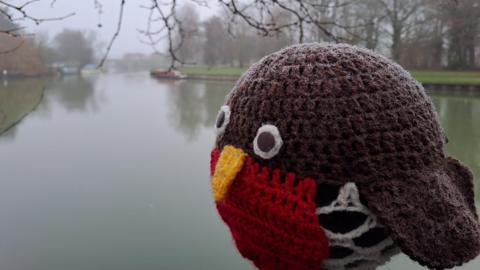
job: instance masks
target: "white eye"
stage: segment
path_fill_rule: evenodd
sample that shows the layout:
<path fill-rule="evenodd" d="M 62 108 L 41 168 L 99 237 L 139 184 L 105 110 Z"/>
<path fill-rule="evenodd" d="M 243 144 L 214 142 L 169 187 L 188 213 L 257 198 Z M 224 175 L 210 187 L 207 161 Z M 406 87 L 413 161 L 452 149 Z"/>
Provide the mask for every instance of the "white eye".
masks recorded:
<path fill-rule="evenodd" d="M 230 120 L 230 113 L 231 115 L 230 107 L 226 105 L 223 106 L 222 105 L 217 116 L 216 122 L 215 125 L 217 135 L 219 135 L 223 133 Z"/>
<path fill-rule="evenodd" d="M 265 124 L 258 129 L 256 136 L 253 143 L 253 146 L 255 154 L 265 159 L 269 159 L 275 156 L 279 152 L 283 142 L 277 127 L 269 124 Z"/>

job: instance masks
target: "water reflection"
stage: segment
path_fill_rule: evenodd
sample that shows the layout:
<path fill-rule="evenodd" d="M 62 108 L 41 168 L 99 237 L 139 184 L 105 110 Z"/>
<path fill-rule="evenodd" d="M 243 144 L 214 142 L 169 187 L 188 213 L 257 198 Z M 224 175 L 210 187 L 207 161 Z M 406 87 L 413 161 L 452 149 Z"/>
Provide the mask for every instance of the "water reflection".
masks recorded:
<path fill-rule="evenodd" d="M 31 79 L 29 80 L 17 80 L 11 81 L 0 86 L 0 135 L 3 134 L 2 137 L 13 137 L 15 133 L 15 125 L 36 108 L 43 98 L 44 88 L 44 81 L 37 79 Z"/>
<path fill-rule="evenodd" d="M 167 117 L 170 121 L 172 126 L 179 132 L 183 134 L 190 140 L 194 140 L 202 128 L 209 128 L 213 125 L 218 112 L 219 104 L 222 104 L 225 96 L 232 87 L 234 82 L 179 81 L 158 81 L 159 84 L 168 89 L 167 95 L 169 112 Z M 464 162 L 470 167 L 474 174 L 476 179 L 480 179 L 480 97 L 461 97 L 433 95 L 432 98 L 439 115 L 441 123 L 450 141 L 446 146 L 447 152 Z M 476 184 L 476 191 L 477 200 L 480 200 L 480 184 Z"/>
<path fill-rule="evenodd" d="M 215 121 L 219 107 L 223 102 L 225 96 L 232 87 L 234 83 L 228 82 L 184 81 L 158 81 L 169 90 L 167 95 L 169 112 L 168 118 L 170 119 L 171 124 L 175 129 L 183 134 L 190 140 L 196 139 L 200 130 L 206 127 L 212 127 Z"/>
<path fill-rule="evenodd" d="M 480 198 L 480 112 L 480 98 L 476 98 L 433 96 L 432 98 L 440 118 L 441 123 L 448 137 L 449 142 L 446 146 L 446 150 L 452 155 L 461 160 L 469 166 L 473 172 L 477 180 L 476 191 L 477 202 Z"/>
<path fill-rule="evenodd" d="M 159 81 L 158 83 L 169 89 L 167 93 L 169 113 L 168 118 L 175 129 L 186 136 L 190 140 L 196 139 L 198 133 L 202 128 L 211 127 L 214 123 L 218 110 L 218 106 L 223 103 L 224 97 L 233 86 L 232 82 L 179 81 L 178 81 Z M 433 94 L 432 98 L 439 115 L 442 126 L 449 137 L 450 142 L 446 146 L 447 152 L 466 163 L 472 170 L 476 179 L 480 179 L 480 126 L 479 122 L 480 114 L 480 97 L 474 97 L 442 96 Z M 480 200 L 480 184 L 476 184 L 476 191 L 477 200 Z"/>
<path fill-rule="evenodd" d="M 17 124 L 25 117 L 34 110 L 38 109 L 37 115 L 46 117 L 50 116 L 50 110 L 54 107 L 53 103 L 58 103 L 69 112 L 95 112 L 99 110 L 101 103 L 106 99 L 101 96 L 101 92 L 95 89 L 95 82 L 96 78 L 84 78 L 76 76 L 62 78 L 53 79 L 33 79 L 11 80 L 0 85 L 0 135 L 4 138 L 13 138 L 16 133 Z"/>
<path fill-rule="evenodd" d="M 97 111 L 100 108 L 99 99 L 95 92 L 95 83 L 97 79 L 96 77 L 89 77 L 85 78 L 77 76 L 71 76 L 49 81 L 49 82 L 46 86 L 48 97 L 43 107 L 48 108 L 48 102 L 52 99 L 59 101 L 64 108 L 71 112 Z"/>
<path fill-rule="evenodd" d="M 64 270 L 173 269 L 222 269 L 237 270 L 254 269 L 237 252 L 226 227 L 219 218 L 211 198 L 208 163 L 213 137 L 213 126 L 217 111 L 234 82 L 190 81 L 177 82 L 155 81 L 144 74 L 114 75 L 110 74 L 94 78 L 69 78 L 40 82 L 9 82 L 8 86 L 0 87 L 0 105 L 2 125 L 25 114 L 29 115 L 18 126 L 18 130 L 11 129 L 0 137 L 15 135 L 15 140 L 0 140 L 0 166 L 2 170 L 0 185 L 0 269 L 19 270 Z M 470 166 L 477 176 L 477 201 L 480 201 L 480 99 L 434 96 L 434 101 L 450 141 L 447 150 Z M 380 270 L 425 269 L 402 255 L 400 255 Z M 479 269 L 479 258 L 457 269 L 470 270 Z M 40 101 L 42 90 L 41 85 L 45 85 L 44 98 Z M 38 101 L 38 109 L 28 113 Z"/>

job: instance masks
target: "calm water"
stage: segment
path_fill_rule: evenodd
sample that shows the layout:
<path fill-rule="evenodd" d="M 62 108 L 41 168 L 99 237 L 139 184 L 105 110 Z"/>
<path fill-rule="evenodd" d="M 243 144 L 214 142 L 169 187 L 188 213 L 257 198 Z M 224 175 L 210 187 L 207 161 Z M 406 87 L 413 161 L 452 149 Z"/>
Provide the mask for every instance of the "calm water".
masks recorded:
<path fill-rule="evenodd" d="M 123 270 L 253 269 L 235 250 L 227 229 L 218 217 L 210 196 L 208 162 L 214 136 L 212 127 L 217 111 L 233 82 L 205 82 L 201 81 L 159 82 L 143 74 L 109 75 L 90 79 L 71 78 L 55 81 L 19 81 L 0 84 L 0 134 L 0 183 L 0 269 L 19 270 Z M 448 151 L 468 164 L 480 180 L 480 98 L 434 97 L 442 122 L 449 136 Z M 404 256 L 399 255 L 381 269 L 423 269 Z M 460 268 L 480 269 L 480 258 Z M 8 128 L 19 120 L 19 125 Z"/>

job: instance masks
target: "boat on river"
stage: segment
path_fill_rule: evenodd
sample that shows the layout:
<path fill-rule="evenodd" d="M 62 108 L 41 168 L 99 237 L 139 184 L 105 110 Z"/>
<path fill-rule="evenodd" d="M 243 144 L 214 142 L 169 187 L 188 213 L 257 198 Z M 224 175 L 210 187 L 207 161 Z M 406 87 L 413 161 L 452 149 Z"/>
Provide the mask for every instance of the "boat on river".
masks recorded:
<path fill-rule="evenodd" d="M 82 76 L 83 77 L 93 76 L 101 74 L 106 72 L 106 71 L 103 67 L 99 67 L 95 64 L 89 64 L 87 65 L 81 69 L 80 73 Z"/>
<path fill-rule="evenodd" d="M 184 74 L 177 70 L 168 70 L 156 69 L 150 71 L 150 75 L 155 78 L 160 79 L 183 79 L 187 78 L 187 75 Z"/>

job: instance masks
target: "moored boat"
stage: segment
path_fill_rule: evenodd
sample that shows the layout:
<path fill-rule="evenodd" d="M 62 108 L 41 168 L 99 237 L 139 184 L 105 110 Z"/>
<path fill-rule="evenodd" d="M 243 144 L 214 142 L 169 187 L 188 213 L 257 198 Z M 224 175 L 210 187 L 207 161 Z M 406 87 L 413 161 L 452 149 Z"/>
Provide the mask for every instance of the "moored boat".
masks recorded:
<path fill-rule="evenodd" d="M 177 70 L 166 70 L 156 69 L 150 71 L 150 75 L 158 79 L 183 79 L 187 78 L 187 75 L 184 74 Z"/>
<path fill-rule="evenodd" d="M 106 71 L 104 68 L 100 67 L 99 67 L 95 64 L 90 64 L 88 65 L 87 65 L 81 69 L 80 74 L 84 77 L 96 75 L 103 73 L 107 72 Z"/>

